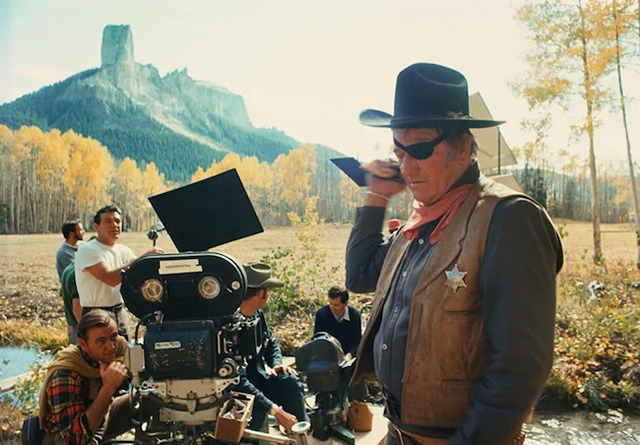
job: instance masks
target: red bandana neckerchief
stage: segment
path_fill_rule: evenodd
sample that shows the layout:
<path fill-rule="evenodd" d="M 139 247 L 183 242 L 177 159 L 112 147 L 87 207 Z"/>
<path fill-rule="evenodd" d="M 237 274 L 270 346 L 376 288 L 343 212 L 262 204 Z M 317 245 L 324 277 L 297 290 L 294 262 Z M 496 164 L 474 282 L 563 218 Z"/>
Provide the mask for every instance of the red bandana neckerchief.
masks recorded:
<path fill-rule="evenodd" d="M 442 217 L 440 221 L 432 232 L 429 238 L 430 243 L 434 244 L 438 241 L 464 201 L 469 195 L 472 188 L 472 184 L 465 184 L 447 192 L 442 198 L 433 204 L 429 205 L 425 205 L 415 200 L 413 206 L 414 210 L 408 221 L 402 234 L 408 240 L 412 240 L 417 237 L 420 227 L 430 222 Z"/>

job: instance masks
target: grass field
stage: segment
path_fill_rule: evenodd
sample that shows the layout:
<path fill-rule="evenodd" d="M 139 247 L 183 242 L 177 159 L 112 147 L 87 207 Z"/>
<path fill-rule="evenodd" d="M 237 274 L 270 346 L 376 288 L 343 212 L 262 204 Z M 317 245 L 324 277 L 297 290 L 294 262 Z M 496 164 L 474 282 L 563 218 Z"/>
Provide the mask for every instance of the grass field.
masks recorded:
<path fill-rule="evenodd" d="M 21 305 L 30 300 L 41 300 L 53 305 L 57 299 L 58 285 L 55 267 L 55 253 L 63 240 L 60 234 L 39 234 L 35 235 L 0 235 L 0 300 L 0 309 L 2 314 L 8 318 L 31 316 L 44 319 L 49 312 L 48 307 L 42 307 L 41 312 L 33 314 L 22 314 L 15 304 Z M 242 262 L 258 260 L 278 247 L 291 247 L 297 243 L 293 228 L 283 228 L 269 229 L 263 233 L 217 247 L 213 249 L 230 254 Z M 566 258 L 563 274 L 576 268 L 588 266 L 592 255 L 592 230 L 590 222 L 558 221 L 567 234 L 563 240 Z M 637 253 L 635 245 L 635 235 L 630 224 L 603 225 L 602 240 L 604 255 L 607 262 L 626 262 L 634 264 Z M 345 249 L 351 225 L 325 225 L 324 241 L 328 251 L 328 262 L 343 270 Z M 123 233 L 120 241 L 140 255 L 152 246 L 144 233 Z M 157 244 L 167 252 L 176 252 L 175 247 L 168 236 L 161 236 Z M 92 234 L 88 232 L 85 239 L 89 239 Z M 343 280 L 341 275 L 336 281 Z"/>
<path fill-rule="evenodd" d="M 61 316 L 58 300 L 58 283 L 55 268 L 55 252 L 63 240 L 60 234 L 37 234 L 33 235 L 0 235 L 0 313 L 7 318 L 28 318 L 34 321 L 47 321 L 52 317 Z M 263 233 L 220 246 L 215 249 L 232 255 L 242 262 L 258 260 L 278 247 L 290 247 L 297 243 L 293 228 L 268 229 Z M 589 265 L 592 254 L 592 230 L 590 222 L 558 221 L 567 235 L 563 240 L 566 258 L 563 274 L 579 266 Z M 608 262 L 627 262 L 632 265 L 636 258 L 635 235 L 630 224 L 605 225 L 602 236 L 604 256 Z M 328 262 L 343 270 L 345 248 L 351 225 L 325 225 L 325 244 L 328 250 Z M 121 242 L 129 246 L 139 255 L 151 247 L 151 243 L 144 233 L 122 233 Z M 175 247 L 168 236 L 161 236 L 157 244 L 167 252 L 176 252 Z M 344 276 L 336 276 L 336 282 L 342 280 Z M 91 237 L 89 232 L 85 239 Z"/>
<path fill-rule="evenodd" d="M 602 246 L 605 260 L 615 260 L 630 261 L 634 262 L 637 257 L 637 251 L 635 235 L 633 224 L 601 224 Z M 555 220 L 557 226 L 563 227 L 568 234 L 563 240 L 564 251 L 570 261 L 575 261 L 575 256 L 581 256 L 585 254 L 590 258 L 593 254 L 593 231 L 591 222 L 582 222 L 567 220 Z M 571 268 L 573 264 L 567 263 L 564 268 Z"/>
<path fill-rule="evenodd" d="M 60 234 L 37 234 L 33 235 L 0 235 L 0 320 L 20 320 L 26 324 L 52 327 L 54 331 L 63 332 L 64 324 L 55 266 L 55 252 L 63 240 Z M 267 229 L 264 233 L 220 246 L 215 249 L 232 255 L 242 262 L 255 261 L 279 248 L 291 247 L 298 242 L 292 227 Z M 572 275 L 579 268 L 587 281 L 590 269 L 597 273 L 590 260 L 592 253 L 592 231 L 590 222 L 557 221 L 566 235 L 563 240 L 566 257 L 565 267 L 560 277 Z M 602 238 L 604 255 L 608 263 L 624 264 L 629 266 L 628 270 L 637 281 L 640 277 L 632 267 L 636 259 L 635 235 L 630 224 L 622 225 L 608 225 L 604 224 Z M 342 224 L 329 224 L 324 226 L 324 243 L 327 249 L 328 264 L 337 267 L 338 272 L 333 283 L 327 283 L 327 287 L 344 280 L 344 253 L 351 225 Z M 36 339 L 32 329 L 25 330 L 19 325 L 15 326 L 14 339 L 8 331 L 13 330 L 5 324 L 5 332 L 0 334 L 0 344 L 14 343 L 44 343 Z M 122 233 L 121 242 L 131 247 L 136 253 L 141 254 L 150 248 L 151 244 L 144 233 Z M 176 252 L 175 248 L 169 237 L 165 235 L 158 238 L 158 245 L 168 252 Z M 91 233 L 87 233 L 85 240 L 90 238 Z M 45 335 L 39 329 L 37 335 Z M 565 299 L 560 295 L 560 302 Z"/>
<path fill-rule="evenodd" d="M 15 303 L 30 299 L 44 299 L 49 300 L 51 296 L 57 296 L 59 286 L 55 266 L 55 252 L 63 241 L 62 234 L 37 234 L 35 235 L 0 235 L 0 298 Z M 289 247 L 295 244 L 297 240 L 292 228 L 278 228 L 268 230 L 262 233 L 212 249 L 230 254 L 242 262 L 257 261 L 263 256 L 270 253 L 277 247 Z M 344 264 L 344 252 L 349 232 L 349 226 L 325 225 L 325 240 L 330 258 L 339 263 Z M 137 254 L 141 254 L 152 247 L 145 233 L 122 233 L 120 242 L 132 248 Z M 177 251 L 168 236 L 161 236 L 156 243 L 168 253 Z M 18 315 L 12 306 L 2 302 L 0 308 L 2 314 L 11 318 Z M 85 240 L 89 239 L 92 233 L 86 233 Z"/>
<path fill-rule="evenodd" d="M 53 345 L 64 338 L 64 320 L 55 265 L 55 253 L 63 240 L 61 234 L 37 234 L 33 235 L 0 235 L 0 332 L 0 344 L 16 344 L 27 343 L 45 346 Z M 289 227 L 272 229 L 245 239 L 229 243 L 213 249 L 230 254 L 242 262 L 256 261 L 278 248 L 286 248 L 298 243 L 293 229 Z M 349 232 L 349 225 L 325 225 L 324 230 L 328 256 L 337 265 L 344 265 L 344 252 Z M 141 254 L 151 248 L 151 242 L 144 233 L 122 233 L 120 242 L 132 248 L 137 254 Z M 169 236 L 163 235 L 158 240 L 156 244 L 167 252 L 177 252 Z M 44 325 L 49 334 L 40 330 L 24 329 L 28 326 Z M 344 277 L 336 277 L 336 282 L 342 281 Z M 85 239 L 89 239 L 92 233 L 87 233 Z M 6 320 L 10 320 L 13 324 L 5 324 Z M 48 335 L 54 337 L 47 340 Z"/>

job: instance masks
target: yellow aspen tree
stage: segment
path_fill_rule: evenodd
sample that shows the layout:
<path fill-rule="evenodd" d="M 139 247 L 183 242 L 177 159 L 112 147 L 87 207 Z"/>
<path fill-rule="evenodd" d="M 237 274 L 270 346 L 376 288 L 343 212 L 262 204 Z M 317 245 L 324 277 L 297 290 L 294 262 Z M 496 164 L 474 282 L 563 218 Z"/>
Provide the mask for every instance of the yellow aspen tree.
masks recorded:
<path fill-rule="evenodd" d="M 164 192 L 167 188 L 165 183 L 164 174 L 160 173 L 154 162 L 151 162 L 146 165 L 142 175 L 142 185 L 141 190 L 144 197 L 145 197 L 143 205 L 141 206 L 142 212 L 142 217 L 143 230 L 148 228 L 156 222 L 155 214 L 151 205 L 147 198 L 154 195 Z"/>
<path fill-rule="evenodd" d="M 36 164 L 36 172 L 38 179 L 38 189 L 32 191 L 42 196 L 40 202 L 43 211 L 41 216 L 42 220 L 42 224 L 38 231 L 51 231 L 58 230 L 61 223 L 67 217 L 60 211 L 61 207 L 60 201 L 63 199 L 62 183 L 62 179 L 66 173 L 69 163 L 69 152 L 65 149 L 59 130 L 55 129 L 44 135 L 42 148 L 37 155 Z"/>
<path fill-rule="evenodd" d="M 15 206 L 13 210 L 13 215 L 17 233 L 35 232 L 37 228 L 37 222 L 40 212 L 38 208 L 37 197 L 34 192 L 37 188 L 36 161 L 38 153 L 42 149 L 44 136 L 42 131 L 38 127 L 32 126 L 22 126 L 15 134 L 14 144 L 9 149 L 16 174 L 13 185 L 15 192 Z"/>
<path fill-rule="evenodd" d="M 0 233 L 13 233 L 16 229 L 10 224 L 9 209 L 11 204 L 13 177 L 13 173 L 10 162 L 9 155 L 9 148 L 14 142 L 14 136 L 12 131 L 5 125 L 0 125 Z"/>
<path fill-rule="evenodd" d="M 212 165 L 207 171 L 212 176 L 229 170 L 234 168 L 237 169 L 239 168 L 242 162 L 239 155 L 236 153 L 229 153 L 218 163 L 214 162 Z"/>
<path fill-rule="evenodd" d="M 267 162 L 259 162 L 256 156 L 244 157 L 241 163 L 237 169 L 240 177 L 250 199 L 260 219 L 263 224 L 270 224 L 275 220 L 274 216 L 270 191 L 272 190 L 273 179 L 273 175 L 271 167 Z"/>
<path fill-rule="evenodd" d="M 208 175 L 206 174 L 201 166 L 198 166 L 195 173 L 192 176 L 190 181 L 191 183 L 199 181 L 208 177 Z"/>
<path fill-rule="evenodd" d="M 107 149 L 96 140 L 72 134 L 67 138 L 73 142 L 70 154 L 69 169 L 63 179 L 64 184 L 71 196 L 77 204 L 79 213 L 85 221 L 90 220 L 97 210 L 112 201 L 108 192 L 113 174 L 114 166 L 113 160 Z"/>
<path fill-rule="evenodd" d="M 339 218 L 343 221 L 350 221 L 353 216 L 357 207 L 362 204 L 362 195 L 360 187 L 346 175 L 341 175 L 339 184 L 341 213 Z"/>
<path fill-rule="evenodd" d="M 236 168 L 245 188 L 250 189 L 257 185 L 260 180 L 258 168 L 259 168 L 259 160 L 254 155 L 249 157 L 244 157 Z"/>
<path fill-rule="evenodd" d="M 533 42 L 525 58 L 528 71 L 514 87 L 517 92 L 526 98 L 531 109 L 555 103 L 568 110 L 575 96 L 580 97 L 586 111 L 583 120 L 573 127 L 578 134 L 587 135 L 592 196 L 593 250 L 594 262 L 599 263 L 603 260 L 601 242 L 598 186 L 595 153 L 595 130 L 598 124 L 597 115 L 609 97 L 602 81 L 613 56 L 603 16 L 605 10 L 599 0 L 580 0 L 570 3 L 559 0 L 548 0 L 541 2 L 529 2 L 518 9 L 518 19 L 529 29 Z"/>
<path fill-rule="evenodd" d="M 316 171 L 316 162 L 315 145 L 311 144 L 304 144 L 299 148 L 291 150 L 287 156 L 279 155 L 274 164 L 275 180 L 279 198 L 286 207 L 284 209 L 287 213 L 290 209 L 301 215 L 304 210 L 304 201 L 309 195 L 311 187 L 311 179 Z"/>
<path fill-rule="evenodd" d="M 140 229 L 137 224 L 137 213 L 141 205 L 142 174 L 138 168 L 136 162 L 128 157 L 121 161 L 116 170 L 113 179 L 113 190 L 112 194 L 114 203 L 120 207 L 122 211 L 123 230 L 136 230 Z"/>
<path fill-rule="evenodd" d="M 635 0 L 610 0 L 610 6 L 612 22 L 613 38 L 615 53 L 614 60 L 618 86 L 620 110 L 621 111 L 627 151 L 627 157 L 629 172 L 629 184 L 631 192 L 630 198 L 633 207 L 637 249 L 636 268 L 640 270 L 640 203 L 637 179 L 633 167 L 634 163 L 629 132 L 627 114 L 627 99 L 625 95 L 622 76 L 623 64 L 630 64 L 629 60 L 635 58 L 635 52 L 630 49 L 628 44 L 625 44 L 624 38 L 635 33 L 636 20 L 640 18 L 640 2 L 636 3 Z"/>

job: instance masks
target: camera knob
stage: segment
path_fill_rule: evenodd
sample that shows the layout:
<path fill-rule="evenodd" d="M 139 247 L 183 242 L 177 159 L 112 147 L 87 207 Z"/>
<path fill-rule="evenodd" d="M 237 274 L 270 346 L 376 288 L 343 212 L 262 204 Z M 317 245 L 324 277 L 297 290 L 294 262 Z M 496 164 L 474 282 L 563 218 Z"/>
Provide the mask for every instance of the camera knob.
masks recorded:
<path fill-rule="evenodd" d="M 222 378 L 226 378 L 234 376 L 237 372 L 237 366 L 236 362 L 229 358 L 222 359 L 222 361 L 220 366 L 218 370 L 218 375 Z"/>

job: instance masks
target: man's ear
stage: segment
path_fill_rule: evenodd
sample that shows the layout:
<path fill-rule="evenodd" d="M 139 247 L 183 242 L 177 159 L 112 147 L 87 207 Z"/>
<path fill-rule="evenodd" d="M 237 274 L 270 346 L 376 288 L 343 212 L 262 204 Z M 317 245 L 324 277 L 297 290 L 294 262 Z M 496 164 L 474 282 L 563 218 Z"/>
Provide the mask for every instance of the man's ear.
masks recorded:
<path fill-rule="evenodd" d="M 470 134 L 464 134 L 464 141 L 465 141 L 464 145 L 465 149 L 462 153 L 462 159 L 466 161 L 467 159 L 471 157 L 471 147 L 472 135 Z"/>
<path fill-rule="evenodd" d="M 93 224 L 94 232 L 97 232 L 97 229 L 99 225 L 94 222 Z"/>
<path fill-rule="evenodd" d="M 86 351 L 88 349 L 87 346 L 88 346 L 84 339 L 80 338 L 78 338 L 78 340 L 77 345 L 82 349 Z"/>

